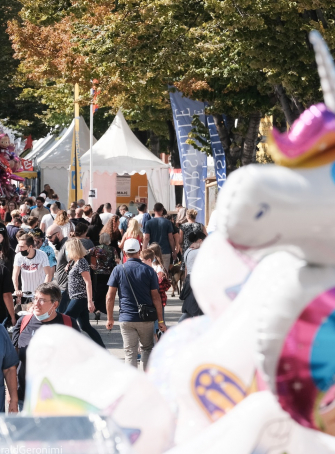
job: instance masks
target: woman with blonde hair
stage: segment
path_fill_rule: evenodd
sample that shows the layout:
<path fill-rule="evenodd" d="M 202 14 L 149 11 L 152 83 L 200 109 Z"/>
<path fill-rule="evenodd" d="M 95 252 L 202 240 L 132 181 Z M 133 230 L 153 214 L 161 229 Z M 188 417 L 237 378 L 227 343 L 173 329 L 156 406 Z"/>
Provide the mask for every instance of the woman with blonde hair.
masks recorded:
<path fill-rule="evenodd" d="M 137 239 L 140 245 L 141 250 L 142 249 L 143 237 L 143 235 L 141 231 L 140 226 L 138 222 L 135 218 L 131 218 L 128 223 L 128 226 L 126 231 L 123 236 L 122 240 L 119 246 L 122 251 L 126 240 L 131 238 L 136 239 Z M 127 257 L 123 254 L 123 263 L 127 262 Z"/>
<path fill-rule="evenodd" d="M 91 326 L 89 319 L 89 312 L 94 312 L 95 308 L 92 297 L 92 284 L 90 274 L 90 268 L 85 258 L 88 252 L 78 238 L 70 238 L 65 244 L 66 254 L 68 261 L 66 269 L 68 276 L 68 290 L 70 298 L 70 302 L 66 310 L 65 314 L 77 319 L 81 329 L 87 333 L 91 338 L 95 342 L 102 347 L 105 348 L 104 344 L 99 333 Z"/>
<path fill-rule="evenodd" d="M 61 228 L 64 238 L 69 237 L 71 232 L 75 230 L 72 223 L 69 219 L 66 211 L 64 210 L 59 210 L 53 223 L 57 225 Z"/>

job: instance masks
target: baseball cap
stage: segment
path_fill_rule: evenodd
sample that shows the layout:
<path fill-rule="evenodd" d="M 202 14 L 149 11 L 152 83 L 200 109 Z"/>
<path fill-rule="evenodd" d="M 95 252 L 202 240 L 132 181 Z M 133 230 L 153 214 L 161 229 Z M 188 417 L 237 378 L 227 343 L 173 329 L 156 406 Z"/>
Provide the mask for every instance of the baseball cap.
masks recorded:
<path fill-rule="evenodd" d="M 137 239 L 129 238 L 131 239 L 127 239 L 124 244 L 124 251 L 127 253 L 135 253 L 139 251 L 140 249 L 140 245 Z"/>
<path fill-rule="evenodd" d="M 37 228 L 33 229 L 32 228 L 31 232 L 35 238 L 45 239 L 44 238 L 44 234 L 41 229 Z"/>

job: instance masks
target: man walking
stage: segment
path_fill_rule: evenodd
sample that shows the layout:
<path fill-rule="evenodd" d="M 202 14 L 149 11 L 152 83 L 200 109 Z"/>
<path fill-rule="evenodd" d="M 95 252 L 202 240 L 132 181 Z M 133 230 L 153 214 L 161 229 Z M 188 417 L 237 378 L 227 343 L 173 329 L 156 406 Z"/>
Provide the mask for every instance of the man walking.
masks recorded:
<path fill-rule="evenodd" d="M 122 235 L 123 236 L 127 229 L 129 219 L 133 217 L 133 215 L 132 213 L 128 211 L 128 209 L 127 205 L 124 205 L 124 204 L 119 207 L 119 211 L 121 215 L 119 226 L 119 229 Z"/>
<path fill-rule="evenodd" d="M 38 286 L 44 282 L 50 282 L 52 278 L 51 270 L 49 264 L 48 256 L 44 252 L 34 248 L 34 239 L 32 235 L 25 234 L 18 241 L 19 251 L 16 255 L 14 261 L 13 276 L 13 280 L 15 291 L 15 295 L 20 298 L 23 292 L 34 292 Z M 19 276 L 21 272 L 22 292 L 19 288 Z"/>
<path fill-rule="evenodd" d="M 18 370 L 18 387 L 19 409 L 22 410 L 23 403 L 25 392 L 26 351 L 35 332 L 42 326 L 49 326 L 53 324 L 62 324 L 80 331 L 78 324 L 72 317 L 57 313 L 57 309 L 61 297 L 61 293 L 57 284 L 50 282 L 41 285 L 37 287 L 33 303 L 33 313 L 19 318 L 13 331 L 12 340 L 14 347 L 16 347 L 19 353 L 20 363 Z"/>
<path fill-rule="evenodd" d="M 112 209 L 112 207 L 110 203 L 105 203 L 103 209 L 103 213 L 100 214 L 101 222 L 102 220 L 103 225 L 107 224 L 108 220 L 112 217 L 113 217 L 113 215 L 111 211 Z"/>
<path fill-rule="evenodd" d="M 53 224 L 59 210 L 58 206 L 55 203 L 50 206 L 50 213 L 47 214 L 43 216 L 42 221 L 41 219 L 40 227 L 43 233 L 45 233 L 49 227 Z"/>
<path fill-rule="evenodd" d="M 143 203 L 141 204 L 139 204 L 137 209 L 138 213 L 135 217 L 139 224 L 142 232 L 146 231 L 145 230 L 145 225 L 147 221 L 151 219 L 151 217 L 149 213 L 147 213 L 147 205 Z"/>
<path fill-rule="evenodd" d="M 37 197 L 36 202 L 36 208 L 32 209 L 30 215 L 38 218 L 38 219 L 40 223 L 43 217 L 43 216 L 49 214 L 49 210 L 45 207 L 44 206 L 45 199 L 42 197 Z"/>
<path fill-rule="evenodd" d="M 171 252 L 174 260 L 176 259 L 176 253 L 175 251 L 176 247 L 175 242 L 173 236 L 173 227 L 171 222 L 163 217 L 164 206 L 160 203 L 156 203 L 154 206 L 155 217 L 148 221 L 145 226 L 145 232 L 143 246 L 143 251 L 147 248 L 149 244 L 156 242 L 161 248 L 163 259 L 163 263 L 166 270 L 169 271 Z"/>
<path fill-rule="evenodd" d="M 75 218 L 71 219 L 71 221 L 75 226 L 79 223 L 81 223 L 85 224 L 89 226 L 91 224 L 83 218 L 83 216 L 84 212 L 82 208 L 77 208 L 75 211 Z"/>
<path fill-rule="evenodd" d="M 111 330 L 114 324 L 114 320 L 113 313 L 116 293 L 118 289 L 119 301 L 119 308 L 120 312 L 119 319 L 125 354 L 125 362 L 137 368 L 137 362 L 138 346 L 140 342 L 141 356 L 144 371 L 146 369 L 150 353 L 153 347 L 153 336 L 154 322 L 144 322 L 140 319 L 136 299 L 139 304 L 143 304 L 156 307 L 157 312 L 159 329 L 164 332 L 166 328 L 163 318 L 162 311 L 162 305 L 158 290 L 159 290 L 157 275 L 151 267 L 143 263 L 140 259 L 140 243 L 135 239 L 127 239 L 124 244 L 124 251 L 128 259 L 124 265 L 131 287 L 128 282 L 123 265 L 119 265 L 115 267 L 108 282 L 109 289 L 107 295 L 106 301 L 107 309 L 107 320 L 106 329 Z"/>
<path fill-rule="evenodd" d="M 46 237 L 54 246 L 57 252 L 57 263 L 56 268 L 55 279 L 61 291 L 62 296 L 60 302 L 57 312 L 61 313 L 65 312 L 70 301 L 68 293 L 68 276 L 66 271 L 66 267 L 68 263 L 65 248 L 65 244 L 68 239 L 67 237 L 64 237 L 60 226 L 54 224 L 48 228 Z"/>

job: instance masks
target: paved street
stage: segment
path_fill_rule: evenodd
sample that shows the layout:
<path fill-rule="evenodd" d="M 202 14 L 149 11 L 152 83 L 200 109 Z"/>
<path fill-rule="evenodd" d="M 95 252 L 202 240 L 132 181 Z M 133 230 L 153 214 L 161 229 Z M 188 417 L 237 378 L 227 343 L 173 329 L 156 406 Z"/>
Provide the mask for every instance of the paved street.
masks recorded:
<path fill-rule="evenodd" d="M 97 325 L 93 315 L 90 315 L 91 323 L 94 328 L 98 330 L 106 346 L 111 353 L 121 359 L 124 359 L 124 356 L 122 340 L 118 318 L 118 313 L 119 309 L 118 304 L 118 299 L 117 297 L 115 306 L 114 313 L 115 324 L 111 332 L 107 331 L 105 327 L 107 315 L 101 314 L 101 319 Z M 181 308 L 182 302 L 180 301 L 178 295 L 171 299 L 171 290 L 168 293 L 168 300 L 167 305 L 165 309 L 165 319 L 168 327 L 175 325 L 178 321 L 181 315 Z"/>

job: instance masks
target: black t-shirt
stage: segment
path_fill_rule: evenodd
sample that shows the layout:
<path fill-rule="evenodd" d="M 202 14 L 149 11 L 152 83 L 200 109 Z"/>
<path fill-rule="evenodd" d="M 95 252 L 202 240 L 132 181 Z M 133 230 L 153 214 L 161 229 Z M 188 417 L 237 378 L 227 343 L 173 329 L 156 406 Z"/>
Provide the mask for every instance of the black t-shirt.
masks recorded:
<path fill-rule="evenodd" d="M 71 222 L 76 226 L 79 223 L 84 223 L 82 224 L 90 225 L 90 223 L 83 218 L 71 218 Z"/>
<path fill-rule="evenodd" d="M 0 323 L 2 323 L 7 316 L 7 311 L 3 298 L 3 294 L 6 293 L 12 293 L 14 292 L 14 288 L 11 274 L 6 266 L 0 264 Z"/>
<path fill-rule="evenodd" d="M 37 318 L 33 315 L 28 324 L 20 335 L 20 329 L 22 321 L 24 317 L 20 317 L 13 331 L 12 338 L 12 342 L 14 346 L 18 349 L 18 352 L 20 363 L 17 370 L 18 378 L 18 396 L 19 400 L 23 400 L 25 393 L 25 380 L 26 358 L 26 351 L 30 341 L 32 337 L 38 329 L 42 326 L 50 325 L 55 324 L 64 324 L 62 314 L 57 313 L 56 317 L 52 320 L 48 322 L 42 322 L 36 319 Z M 80 330 L 76 320 L 71 317 L 72 325 L 73 328 L 80 332 Z"/>
<path fill-rule="evenodd" d="M 61 290 L 61 291 L 65 291 L 67 289 L 68 279 L 65 269 L 68 263 L 68 261 L 66 257 L 65 248 L 65 244 L 67 240 L 67 238 L 63 238 L 60 242 L 58 247 L 55 248 L 59 250 L 58 251 L 57 262 L 55 275 L 55 279 Z"/>

